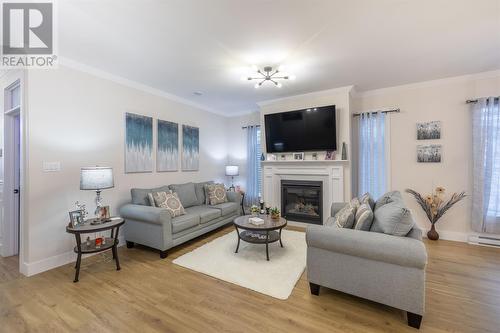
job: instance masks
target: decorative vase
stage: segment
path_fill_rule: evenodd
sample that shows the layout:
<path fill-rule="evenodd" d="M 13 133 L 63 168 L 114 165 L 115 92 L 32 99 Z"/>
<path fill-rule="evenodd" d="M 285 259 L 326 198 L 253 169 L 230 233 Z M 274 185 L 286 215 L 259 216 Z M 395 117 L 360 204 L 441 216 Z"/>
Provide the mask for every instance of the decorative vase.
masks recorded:
<path fill-rule="evenodd" d="M 439 235 L 435 228 L 435 224 L 431 224 L 431 228 L 428 232 L 427 235 L 428 239 L 433 240 L 437 240 L 439 239 Z"/>
<path fill-rule="evenodd" d="M 260 159 L 261 161 L 265 161 L 265 159 L 266 159 L 264 154 L 262 152 Z"/>
<path fill-rule="evenodd" d="M 347 160 L 347 145 L 344 141 L 342 145 L 341 159 L 343 160 Z"/>
<path fill-rule="evenodd" d="M 271 218 L 274 219 L 279 219 L 280 218 L 280 214 L 275 214 L 271 213 Z"/>

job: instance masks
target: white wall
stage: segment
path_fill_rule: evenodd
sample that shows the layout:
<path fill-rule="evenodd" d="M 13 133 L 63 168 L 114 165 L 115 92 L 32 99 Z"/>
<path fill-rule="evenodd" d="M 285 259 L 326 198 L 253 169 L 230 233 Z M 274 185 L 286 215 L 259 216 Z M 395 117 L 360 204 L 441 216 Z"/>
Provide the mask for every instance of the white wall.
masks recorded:
<path fill-rule="evenodd" d="M 337 154 L 336 159 L 341 159 L 341 150 L 343 141 L 347 144 L 348 160 L 351 160 L 351 112 L 350 107 L 351 99 L 350 94 L 353 86 L 339 88 L 300 95 L 259 103 L 261 110 L 261 123 L 264 124 L 264 115 L 267 114 L 294 110 L 317 106 L 335 105 L 337 113 Z M 351 162 L 344 163 L 344 176 L 346 181 L 344 181 L 344 198 L 350 198 L 352 193 L 351 174 Z M 262 131 L 263 136 L 262 140 L 262 144 L 265 150 L 265 138 L 264 131 Z M 324 158 L 324 152 L 320 152 L 319 159 Z"/>
<path fill-rule="evenodd" d="M 25 257 L 26 264 L 34 266 L 27 271 L 33 272 L 47 266 L 44 262 L 58 263 L 67 259 L 74 245 L 74 237 L 64 232 L 68 219 L 68 211 L 72 210 L 76 200 L 86 203 L 89 210 L 93 211 L 95 192 L 79 190 L 79 171 L 82 166 L 110 166 L 114 168 L 115 188 L 103 191 L 104 202 L 110 205 L 112 213 L 116 214 L 119 207 L 130 200 L 130 187 L 147 187 L 192 181 L 224 180 L 224 168 L 227 158 L 227 138 L 226 129 L 228 118 L 203 111 L 190 106 L 72 69 L 62 66 L 56 70 L 41 70 L 31 71 L 28 78 L 29 142 L 29 213 L 25 222 L 29 233 L 29 247 Z M 124 173 L 124 123 L 125 111 L 179 123 L 200 127 L 200 166 L 198 172 L 185 172 L 128 174 Z M 61 161 L 62 171 L 53 173 L 42 172 L 43 161 Z"/>
<path fill-rule="evenodd" d="M 425 194 L 432 191 L 435 186 L 444 186 L 447 190 L 448 194 L 465 190 L 469 196 L 472 192 L 472 134 L 470 105 L 465 104 L 465 100 L 479 97 L 500 95 L 500 71 L 413 84 L 361 93 L 355 100 L 354 112 L 374 110 L 390 107 L 399 107 L 402 113 L 391 115 L 391 175 L 392 189 L 403 191 L 408 187 Z M 445 238 L 465 241 L 471 230 L 471 198 L 469 197 L 448 212 L 437 224 L 438 231 Z M 443 150 L 442 163 L 416 163 L 416 145 L 425 143 L 441 144 Z M 416 122 L 437 120 L 442 122 L 442 140 L 416 141 Z M 415 215 L 418 225 L 427 229 L 429 225 L 423 212 L 409 195 L 404 194 L 405 200 Z"/>
<path fill-rule="evenodd" d="M 254 113 L 229 118 L 228 123 L 228 163 L 238 165 L 240 175 L 235 178 L 235 186 L 239 185 L 245 190 L 247 186 L 246 178 L 247 172 L 246 174 L 247 166 L 246 168 L 247 156 L 247 131 L 241 127 L 245 126 L 252 125 L 260 125 L 260 116 L 258 112 L 252 112 Z M 228 185 L 230 181 L 229 176 L 226 182 Z"/>

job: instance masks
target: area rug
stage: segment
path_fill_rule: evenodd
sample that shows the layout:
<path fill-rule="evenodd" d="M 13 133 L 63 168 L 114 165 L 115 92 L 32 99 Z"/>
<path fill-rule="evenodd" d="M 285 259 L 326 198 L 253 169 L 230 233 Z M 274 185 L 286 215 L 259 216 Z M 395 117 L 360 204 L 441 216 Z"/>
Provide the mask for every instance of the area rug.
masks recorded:
<path fill-rule="evenodd" d="M 235 253 L 237 242 L 236 231 L 226 234 L 174 260 L 173 263 L 192 270 L 250 289 L 263 294 L 284 300 L 289 297 L 306 266 L 306 250 L 305 233 L 287 230 L 283 230 L 282 234 L 283 248 L 280 247 L 279 242 L 269 244 L 269 251 L 270 261 L 266 261 L 265 245 L 259 244 L 251 244 L 241 241 L 238 253 Z"/>

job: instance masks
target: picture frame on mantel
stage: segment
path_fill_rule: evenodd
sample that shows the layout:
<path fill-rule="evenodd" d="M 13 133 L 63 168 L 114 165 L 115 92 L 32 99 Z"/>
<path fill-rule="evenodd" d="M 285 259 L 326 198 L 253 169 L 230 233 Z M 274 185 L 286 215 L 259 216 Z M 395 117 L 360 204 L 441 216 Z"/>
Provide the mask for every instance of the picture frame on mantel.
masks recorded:
<path fill-rule="evenodd" d="M 304 160 L 304 154 L 305 156 L 304 152 L 299 152 L 301 153 L 293 153 L 293 160 L 295 161 L 299 161 Z"/>
<path fill-rule="evenodd" d="M 335 151 L 326 151 L 325 158 L 325 160 L 335 160 Z"/>

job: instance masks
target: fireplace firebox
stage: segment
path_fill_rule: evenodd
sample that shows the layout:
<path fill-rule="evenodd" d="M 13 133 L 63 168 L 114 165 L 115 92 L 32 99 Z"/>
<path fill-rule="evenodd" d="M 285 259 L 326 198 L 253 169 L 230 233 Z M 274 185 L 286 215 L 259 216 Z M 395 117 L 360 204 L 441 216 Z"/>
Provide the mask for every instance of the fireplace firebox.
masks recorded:
<path fill-rule="evenodd" d="M 282 216 L 288 220 L 322 225 L 323 205 L 322 181 L 282 180 L 281 180 L 281 206 Z"/>

